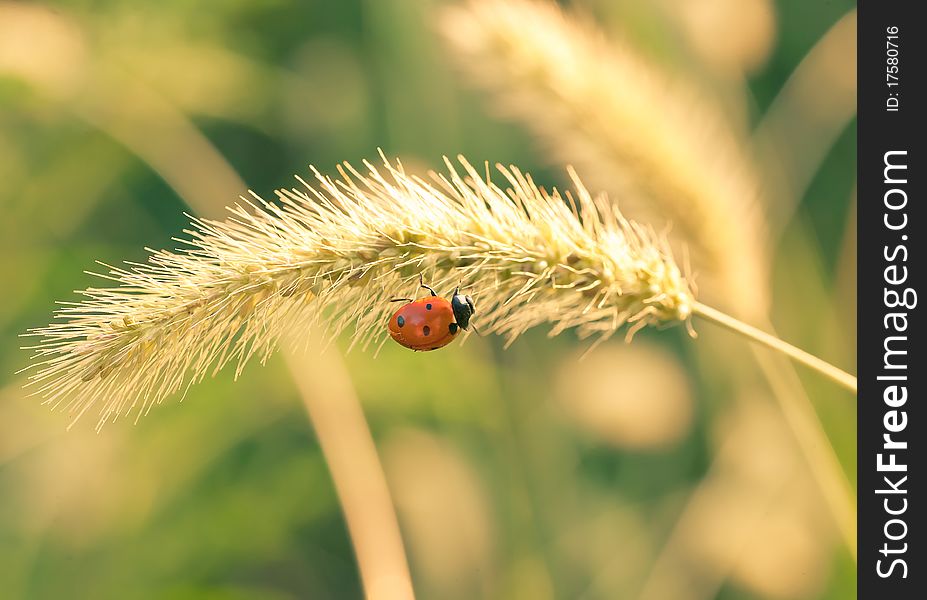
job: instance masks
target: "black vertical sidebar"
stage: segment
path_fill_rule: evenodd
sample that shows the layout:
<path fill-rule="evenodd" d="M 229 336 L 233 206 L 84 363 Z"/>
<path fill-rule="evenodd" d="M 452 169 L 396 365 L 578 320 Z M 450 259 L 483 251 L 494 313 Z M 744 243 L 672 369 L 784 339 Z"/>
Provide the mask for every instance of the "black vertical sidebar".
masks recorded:
<path fill-rule="evenodd" d="M 923 237 L 927 232 L 924 214 L 925 145 L 921 114 L 927 107 L 924 84 L 927 24 L 915 15 L 920 3 L 897 0 L 864 0 L 859 2 L 858 35 L 858 370 L 858 597 L 866 599 L 923 598 L 927 585 L 927 566 L 923 546 L 927 541 L 924 529 L 924 495 L 914 491 L 925 488 L 924 456 L 927 451 L 927 430 L 924 426 L 927 370 L 924 360 L 924 319 L 919 304 L 927 267 L 923 251 Z"/>

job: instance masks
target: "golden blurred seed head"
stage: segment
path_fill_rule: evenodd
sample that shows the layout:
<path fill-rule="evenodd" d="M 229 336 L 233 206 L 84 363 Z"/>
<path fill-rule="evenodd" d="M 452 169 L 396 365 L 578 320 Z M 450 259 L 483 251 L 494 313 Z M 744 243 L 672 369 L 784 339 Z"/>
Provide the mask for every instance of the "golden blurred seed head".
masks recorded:
<path fill-rule="evenodd" d="M 706 285 L 709 300 L 744 315 L 764 314 L 768 303 L 766 234 L 762 219 L 758 178 L 749 159 L 750 149 L 713 100 L 688 81 L 659 67 L 619 40 L 607 39 L 591 24 L 564 13 L 555 2 L 531 0 L 474 0 L 444 10 L 439 26 L 466 76 L 490 92 L 502 116 L 522 122 L 542 141 L 552 161 L 572 164 L 599 188 L 616 192 L 626 213 L 639 220 L 654 223 L 672 222 L 671 240 L 691 248 L 693 265 L 711 285 Z"/>

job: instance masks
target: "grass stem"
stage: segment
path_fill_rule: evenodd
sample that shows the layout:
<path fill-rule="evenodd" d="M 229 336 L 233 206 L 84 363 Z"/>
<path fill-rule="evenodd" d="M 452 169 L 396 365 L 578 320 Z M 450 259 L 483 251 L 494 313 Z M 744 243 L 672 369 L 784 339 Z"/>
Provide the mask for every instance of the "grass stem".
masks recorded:
<path fill-rule="evenodd" d="M 692 313 L 737 333 L 757 343 L 779 352 L 814 370 L 853 392 L 857 394 L 857 378 L 823 360 L 755 327 L 751 326 L 707 305 L 695 301 Z"/>

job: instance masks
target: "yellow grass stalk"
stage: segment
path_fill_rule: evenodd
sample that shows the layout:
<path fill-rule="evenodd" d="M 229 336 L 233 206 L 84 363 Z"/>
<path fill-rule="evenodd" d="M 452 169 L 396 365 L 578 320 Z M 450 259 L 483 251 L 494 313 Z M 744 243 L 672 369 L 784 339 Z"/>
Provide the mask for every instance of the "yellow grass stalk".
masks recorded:
<path fill-rule="evenodd" d="M 316 185 L 278 192 L 279 203 L 268 203 L 257 197 L 235 207 L 228 221 L 194 220 L 182 251 L 153 251 L 148 263 L 109 268 L 101 277 L 118 283 L 116 287 L 87 289 L 81 302 L 67 303 L 57 312 L 61 321 L 29 332 L 39 337 L 31 382 L 48 403 L 69 409 L 78 417 L 99 403 L 99 425 L 133 411 L 140 416 L 168 395 L 179 392 L 233 361 L 237 364 L 236 376 L 253 355 L 265 361 L 284 333 L 320 327 L 333 336 L 351 326 L 355 345 L 383 344 L 392 297 L 411 293 L 420 273 L 437 289 L 468 288 L 476 300 L 481 329 L 513 339 L 530 327 L 550 322 L 552 335 L 575 326 L 581 336 L 597 335 L 604 339 L 629 322 L 628 336 L 648 324 L 688 322 L 694 303 L 693 292 L 662 239 L 648 228 L 626 220 L 605 197 L 594 199 L 577 179 L 575 195 L 544 191 L 518 169 L 499 167 L 509 189 L 498 188 L 462 159 L 463 176 L 448 163 L 449 173 L 429 182 L 406 174 L 400 164 L 368 165 L 366 175 L 344 164 L 338 181 L 316 172 Z"/>
<path fill-rule="evenodd" d="M 855 116 L 857 103 L 856 52 L 857 10 L 854 8 L 841 17 L 811 48 L 790 76 L 764 115 L 754 134 L 755 143 L 760 147 L 765 166 L 779 191 L 776 202 L 769 205 L 770 231 L 777 238 L 793 218 L 798 205 L 836 140 Z M 829 90 L 825 95 L 818 92 L 823 89 Z"/>
<path fill-rule="evenodd" d="M 325 457 L 343 512 L 357 560 L 366 599 L 371 600 L 414 600 L 415 596 L 405 555 L 404 546 L 386 478 L 382 468 L 373 437 L 367 424 L 361 404 L 342 359 L 336 352 L 328 351 L 310 359 L 303 353 L 284 353 L 284 357 L 299 391 Z"/>
<path fill-rule="evenodd" d="M 345 164 L 339 181 L 316 172 L 316 185 L 278 192 L 279 204 L 256 199 L 236 206 L 227 221 L 194 219 L 185 251 L 154 251 L 147 264 L 132 263 L 99 276 L 116 282 L 118 287 L 86 289 L 82 302 L 67 303 L 57 312 L 61 321 L 27 333 L 42 338 L 36 346 L 31 383 L 46 402 L 72 410 L 76 418 L 100 403 L 98 426 L 132 411 L 141 416 L 167 396 L 185 389 L 232 361 L 237 364 L 236 377 L 253 355 L 265 361 L 282 337 L 319 328 L 334 336 L 351 326 L 354 345 L 378 345 L 387 340 L 385 324 L 392 309 L 389 299 L 413 287 L 422 272 L 440 290 L 459 285 L 472 289 L 482 329 L 514 339 L 528 328 L 549 322 L 552 336 L 575 326 L 581 336 L 597 335 L 602 341 L 628 323 L 627 338 L 646 325 L 686 323 L 695 312 L 833 375 L 799 350 L 764 335 L 696 301 L 693 292 L 663 240 L 653 230 L 625 219 L 604 195 L 594 199 L 574 175 L 575 194 L 544 191 L 517 168 L 498 167 L 509 187 L 504 190 L 485 178 L 461 157 L 463 176 L 448 162 L 449 175 L 434 175 L 431 182 L 409 175 L 384 159 L 382 168 L 368 163 L 366 175 Z"/>

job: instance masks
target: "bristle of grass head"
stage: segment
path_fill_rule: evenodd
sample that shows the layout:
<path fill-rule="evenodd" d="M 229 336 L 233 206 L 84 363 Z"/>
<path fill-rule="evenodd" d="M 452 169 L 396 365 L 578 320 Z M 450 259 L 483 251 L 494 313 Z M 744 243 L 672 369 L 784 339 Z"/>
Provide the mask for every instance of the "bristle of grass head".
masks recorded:
<path fill-rule="evenodd" d="M 439 25 L 467 78 L 489 91 L 503 116 L 523 123 L 542 141 L 552 162 L 575 164 L 585 179 L 597 188 L 615 192 L 626 215 L 646 223 L 672 222 L 671 241 L 690 248 L 695 269 L 710 282 L 709 300 L 739 313 L 763 314 L 768 302 L 767 277 L 768 269 L 757 179 L 744 155 L 750 155 L 743 142 L 714 104 L 691 84 L 647 61 L 629 46 L 605 38 L 595 26 L 566 14 L 553 2 L 530 0 L 474 0 L 446 9 Z"/>
<path fill-rule="evenodd" d="M 234 207 L 227 221 L 194 220 L 182 251 L 153 251 L 148 263 L 109 268 L 101 277 L 114 281 L 117 287 L 85 289 L 82 302 L 64 304 L 56 316 L 63 321 L 28 332 L 37 338 L 30 385 L 50 404 L 72 411 L 76 418 L 97 406 L 100 426 L 126 413 L 145 414 L 155 405 L 234 361 L 237 375 L 252 356 L 265 361 L 282 339 L 297 344 L 311 328 L 321 328 L 332 338 L 348 328 L 354 346 L 378 346 L 388 339 L 386 323 L 395 306 L 389 299 L 414 293 L 420 274 L 442 294 L 460 284 L 475 298 L 480 330 L 505 336 L 510 342 L 530 327 L 552 323 L 551 336 L 575 326 L 581 336 L 608 337 L 627 323 L 629 336 L 645 325 L 689 321 L 694 300 L 690 285 L 672 258 L 666 242 L 651 229 L 625 219 L 605 197 L 593 198 L 574 175 L 575 193 L 546 192 L 518 169 L 498 166 L 506 190 L 485 179 L 462 157 L 460 172 L 447 160 L 448 172 L 426 181 L 385 160 L 382 166 L 367 165 L 364 174 L 345 163 L 337 180 L 314 171 L 316 183 L 277 192 L 278 202 L 267 202 L 256 196 Z"/>

